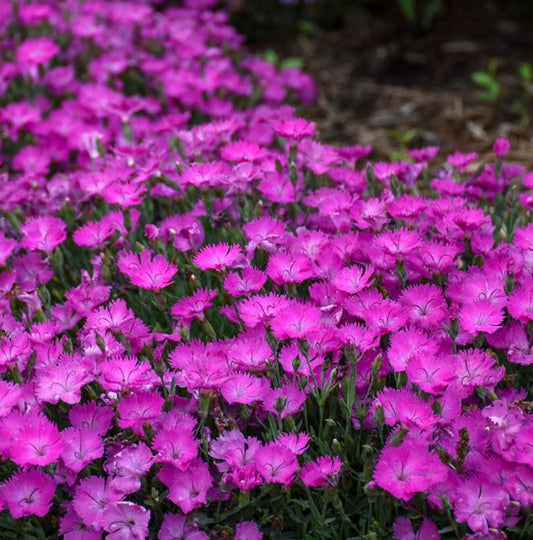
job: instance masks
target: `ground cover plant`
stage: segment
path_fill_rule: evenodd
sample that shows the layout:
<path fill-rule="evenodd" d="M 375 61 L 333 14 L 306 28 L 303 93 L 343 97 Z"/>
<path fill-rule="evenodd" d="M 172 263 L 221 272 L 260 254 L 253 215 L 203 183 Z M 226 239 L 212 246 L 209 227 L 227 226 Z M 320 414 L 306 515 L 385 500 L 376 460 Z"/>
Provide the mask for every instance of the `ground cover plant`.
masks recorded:
<path fill-rule="evenodd" d="M 0 473 L 0 538 L 133 539 L 277 538 L 526 539 L 533 534 L 533 424 L 531 412 L 533 304 L 532 207 L 533 176 L 524 168 L 505 161 L 510 142 L 497 139 L 489 164 L 465 149 L 443 157 L 435 146 L 412 150 L 407 160 L 392 162 L 369 161 L 371 148 L 354 144 L 337 148 L 319 142 L 317 126 L 298 115 L 292 103 L 310 103 L 316 95 L 313 81 L 297 68 L 278 68 L 245 52 L 240 38 L 211 0 L 189 0 L 175 8 L 147 2 L 1 2 L 1 98 L 0 345 Z"/>

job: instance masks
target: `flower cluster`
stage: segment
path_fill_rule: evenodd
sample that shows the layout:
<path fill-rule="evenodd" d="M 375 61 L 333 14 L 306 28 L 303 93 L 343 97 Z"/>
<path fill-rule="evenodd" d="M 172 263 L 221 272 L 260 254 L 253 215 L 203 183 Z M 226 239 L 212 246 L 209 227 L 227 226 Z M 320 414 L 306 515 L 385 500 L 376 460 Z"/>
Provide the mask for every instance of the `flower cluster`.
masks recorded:
<path fill-rule="evenodd" d="M 75 539 L 208 538 L 259 539 L 263 537 L 326 538 L 475 539 L 526 538 L 533 534 L 528 512 L 533 502 L 533 418 L 530 405 L 533 336 L 532 173 L 505 161 L 510 141 L 496 140 L 492 163 L 481 164 L 476 153 L 457 152 L 434 164 L 439 148 L 420 148 L 393 163 L 369 161 L 370 146 L 336 147 L 319 142 L 317 125 L 299 116 L 291 103 L 311 103 L 316 92 L 312 80 L 299 69 L 278 67 L 248 53 L 215 0 L 184 0 L 179 7 L 155 1 L 16 2 L 0 1 L 1 173 L 0 267 L 0 535 Z"/>

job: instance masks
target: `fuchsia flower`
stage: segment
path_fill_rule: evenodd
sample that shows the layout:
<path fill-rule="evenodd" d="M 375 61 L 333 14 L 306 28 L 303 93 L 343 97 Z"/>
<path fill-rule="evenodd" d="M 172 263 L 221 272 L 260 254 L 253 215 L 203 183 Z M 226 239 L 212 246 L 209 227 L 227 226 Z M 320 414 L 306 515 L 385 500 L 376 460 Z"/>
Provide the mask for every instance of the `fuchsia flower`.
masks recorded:
<path fill-rule="evenodd" d="M 23 72 L 29 72 L 32 76 L 36 76 L 37 72 L 36 68 L 49 62 L 53 57 L 59 53 L 59 48 L 55 42 L 48 38 L 44 37 L 27 39 L 17 48 L 16 55 L 17 62 Z"/>
<path fill-rule="evenodd" d="M 262 378 L 257 377 L 244 373 L 236 373 L 229 376 L 223 384 L 221 388 L 221 392 L 225 400 L 229 403 L 238 403 L 250 405 L 255 402 L 262 401 L 266 389 L 265 386 L 269 384 Z"/>
<path fill-rule="evenodd" d="M 424 518 L 418 530 L 415 534 L 411 521 L 407 518 L 403 517 L 398 517 L 394 523 L 393 530 L 394 536 L 394 540 L 440 540 L 440 535 L 437 527 L 434 522 L 426 518 Z"/>
<path fill-rule="evenodd" d="M 164 465 L 157 475 L 160 480 L 168 487 L 169 491 L 168 498 L 173 502 L 179 506 L 182 511 L 186 514 L 201 506 L 207 502 L 207 492 L 212 484 L 212 480 L 208 470 L 208 465 L 196 459 L 184 472 L 171 465 Z"/>
<path fill-rule="evenodd" d="M 2 499 L 7 506 L 13 518 L 17 519 L 23 517 L 34 515 L 42 518 L 47 514 L 51 506 L 51 500 L 54 494 L 56 485 L 52 478 L 40 470 L 28 469 L 28 470 L 15 472 L 9 479 L 0 485 L 0 492 Z"/>
<path fill-rule="evenodd" d="M 118 267 L 121 272 L 129 277 L 133 284 L 141 288 L 149 290 L 160 290 L 172 284 L 174 276 L 179 269 L 173 264 L 168 262 L 164 256 L 155 254 L 154 258 L 149 250 L 144 250 L 140 254 L 128 253 L 124 252 L 119 255 L 118 262 Z"/>
<path fill-rule="evenodd" d="M 66 466 L 71 470 L 78 473 L 89 463 L 102 457 L 104 452 L 103 441 L 99 434 L 95 431 L 84 429 L 79 429 L 72 427 L 61 432 L 61 437 L 65 446 L 61 454 L 61 457 Z"/>
<path fill-rule="evenodd" d="M 205 316 L 204 312 L 213 306 L 212 300 L 217 296 L 217 292 L 215 291 L 204 289 L 199 289 L 191 296 L 180 299 L 172 308 L 171 313 L 175 317 L 185 326 L 190 326 L 190 325 L 194 319 L 204 320 Z"/>
<path fill-rule="evenodd" d="M 278 442 L 272 442 L 260 448 L 256 453 L 256 465 L 259 472 L 267 482 L 283 484 L 286 488 L 291 484 L 299 467 L 295 454 L 285 446 Z"/>
<path fill-rule="evenodd" d="M 194 439 L 193 431 L 179 427 L 175 429 L 171 427 L 163 426 L 158 432 L 155 437 L 152 446 L 153 450 L 157 452 L 156 460 L 160 462 L 172 464 L 181 471 L 186 470 L 191 462 L 197 457 L 198 449 L 198 441 Z"/>
<path fill-rule="evenodd" d="M 476 336 L 480 332 L 491 334 L 497 331 L 504 319 L 504 315 L 501 309 L 491 303 L 487 300 L 480 300 L 463 305 L 459 313 L 459 319 L 462 329 Z"/>
<path fill-rule="evenodd" d="M 207 246 L 201 249 L 194 257 L 194 264 L 202 270 L 212 269 L 218 271 L 224 270 L 229 267 L 234 267 L 241 261 L 242 255 L 239 246 L 222 243 L 220 244 Z"/>
<path fill-rule="evenodd" d="M 120 416 L 118 422 L 121 428 L 132 428 L 137 435 L 143 436 L 143 424 L 147 423 L 151 425 L 159 418 L 164 400 L 158 393 L 139 392 L 127 396 L 122 399 L 117 406 L 117 410 Z"/>
<path fill-rule="evenodd" d="M 355 294 L 359 292 L 370 285 L 374 271 L 372 267 L 361 268 L 356 266 L 344 268 L 335 273 L 331 283 L 341 291 L 352 294 Z"/>
<path fill-rule="evenodd" d="M 333 457 L 327 456 L 323 456 L 314 461 L 306 463 L 302 468 L 300 472 L 300 477 L 303 483 L 309 487 L 335 487 L 339 473 L 341 469 L 342 465 L 341 459 L 337 456 Z"/>
<path fill-rule="evenodd" d="M 285 308 L 285 310 L 276 315 L 272 322 L 272 331 L 274 335 L 280 339 L 295 338 L 302 338 L 319 329 L 319 325 L 321 316 L 320 310 L 313 306 L 295 301 L 291 301 Z"/>
<path fill-rule="evenodd" d="M 121 501 L 112 504 L 107 508 L 102 522 L 104 530 L 109 533 L 106 537 L 111 540 L 144 540 L 148 535 L 148 525 L 150 518 L 150 511 L 141 506 L 128 501 Z"/>
<path fill-rule="evenodd" d="M 293 118 L 295 119 L 290 119 L 274 124 L 273 127 L 275 133 L 281 137 L 286 138 L 292 141 L 298 141 L 304 138 L 314 136 L 316 133 L 316 128 L 314 123 L 301 118 Z"/>
<path fill-rule="evenodd" d="M 374 473 L 374 479 L 378 485 L 400 500 L 408 501 L 417 493 L 425 491 L 446 480 L 448 471 L 436 454 L 429 452 L 426 445 L 421 441 L 405 440 L 398 446 L 386 446 L 382 452 L 376 466 Z"/>
<path fill-rule="evenodd" d="M 501 158 L 505 156 L 509 151 L 511 146 L 510 141 L 504 138 L 497 138 L 493 145 L 493 152 L 497 158 Z"/>
<path fill-rule="evenodd" d="M 174 540 L 178 539 L 189 540 L 210 540 L 207 534 L 199 530 L 196 524 L 187 524 L 187 520 L 185 516 L 167 513 L 164 517 L 161 527 L 158 534 L 158 540 Z"/>
<path fill-rule="evenodd" d="M 66 225 L 61 219 L 53 217 L 37 217 L 27 220 L 20 229 L 21 233 L 23 234 L 22 247 L 31 251 L 40 250 L 50 253 L 59 245 L 66 240 Z"/>
<path fill-rule="evenodd" d="M 252 267 L 247 267 L 242 270 L 241 275 L 231 272 L 226 275 L 224 282 L 224 287 L 230 295 L 235 297 L 246 296 L 251 293 L 256 292 L 262 289 L 268 279 L 265 273 L 262 271 Z"/>
<path fill-rule="evenodd" d="M 236 527 L 234 540 L 262 540 L 263 536 L 260 531 L 256 523 L 249 521 L 239 523 Z"/>

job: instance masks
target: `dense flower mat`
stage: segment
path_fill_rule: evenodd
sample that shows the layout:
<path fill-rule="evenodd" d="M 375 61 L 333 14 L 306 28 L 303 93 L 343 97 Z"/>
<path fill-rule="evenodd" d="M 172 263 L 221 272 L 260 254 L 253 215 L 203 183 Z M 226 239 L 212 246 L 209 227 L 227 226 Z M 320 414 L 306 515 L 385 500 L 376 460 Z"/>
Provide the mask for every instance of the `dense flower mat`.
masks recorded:
<path fill-rule="evenodd" d="M 211 0 L 188 0 L 180 7 L 163 7 L 155 2 L 67 1 L 12 2 L 0 1 L 1 48 L 0 347 L 0 469 L 0 538 L 131 539 L 280 538 L 525 539 L 533 536 L 533 424 L 529 399 L 532 384 L 533 278 L 532 174 L 504 161 L 510 143 L 496 140 L 491 164 L 462 151 L 437 159 L 438 148 L 414 149 L 405 160 L 391 163 L 367 161 L 371 149 L 356 145 L 336 148 L 317 142 L 317 130 L 286 102 L 312 102 L 316 90 L 310 78 L 297 69 L 280 69 L 241 50 L 241 40 Z"/>

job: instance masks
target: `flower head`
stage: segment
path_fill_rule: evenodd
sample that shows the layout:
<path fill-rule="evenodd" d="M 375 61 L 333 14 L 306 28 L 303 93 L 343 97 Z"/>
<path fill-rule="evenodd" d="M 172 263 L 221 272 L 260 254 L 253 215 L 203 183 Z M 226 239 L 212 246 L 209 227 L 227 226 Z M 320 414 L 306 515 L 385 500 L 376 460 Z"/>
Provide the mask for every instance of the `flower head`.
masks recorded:
<path fill-rule="evenodd" d="M 118 262 L 118 267 L 121 272 L 129 277 L 133 284 L 143 289 L 152 290 L 160 290 L 172 284 L 174 276 L 179 269 L 173 264 L 168 262 L 164 256 L 159 254 L 152 257 L 150 250 L 144 250 L 140 254 L 128 253 L 124 252 L 119 255 Z"/>
<path fill-rule="evenodd" d="M 0 493 L 2 498 L 14 519 L 34 515 L 42 518 L 47 514 L 51 506 L 51 500 L 54 493 L 56 485 L 52 478 L 40 470 L 29 469 L 15 472 L 11 477 L 0 486 Z"/>

